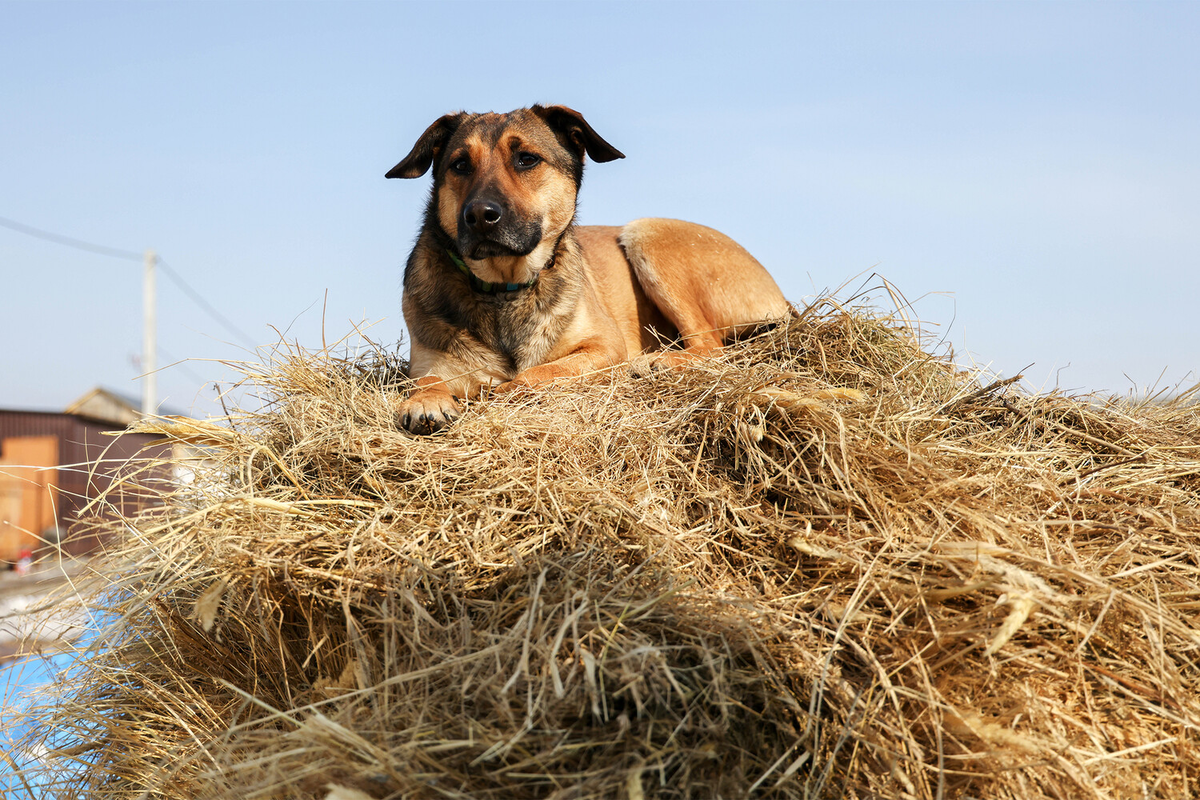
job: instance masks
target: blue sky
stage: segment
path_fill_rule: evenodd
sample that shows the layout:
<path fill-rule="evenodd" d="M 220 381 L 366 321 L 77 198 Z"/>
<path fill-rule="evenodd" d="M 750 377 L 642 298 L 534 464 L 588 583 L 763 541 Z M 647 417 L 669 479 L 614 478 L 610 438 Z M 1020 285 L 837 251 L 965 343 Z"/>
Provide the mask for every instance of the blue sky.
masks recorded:
<path fill-rule="evenodd" d="M 372 338 L 391 347 L 401 336 L 400 277 L 428 190 L 427 182 L 383 179 L 432 119 L 450 110 L 507 110 L 539 101 L 575 107 L 628 158 L 588 168 L 580 206 L 581 222 L 612 224 L 644 216 L 673 216 L 712 225 L 736 237 L 770 269 L 793 302 L 878 272 L 915 304 L 915 314 L 959 353 L 1008 376 L 1024 369 L 1030 388 L 1124 393 L 1197 382 L 1200 369 L 1200 46 L 1200 3 L 691 3 L 23 2 L 0 0 L 0 218 L 124 251 L 151 248 L 237 330 L 232 333 L 166 277 L 159 276 L 159 363 L 196 359 L 160 373 L 159 389 L 172 409 L 214 414 L 212 383 L 237 377 L 221 360 L 258 360 L 244 342 L 266 345 L 285 337 L 314 349 L 368 322 Z M 97 384 L 136 395 L 141 331 L 141 265 L 50 243 L 0 226 L 0 407 L 58 409 Z"/>

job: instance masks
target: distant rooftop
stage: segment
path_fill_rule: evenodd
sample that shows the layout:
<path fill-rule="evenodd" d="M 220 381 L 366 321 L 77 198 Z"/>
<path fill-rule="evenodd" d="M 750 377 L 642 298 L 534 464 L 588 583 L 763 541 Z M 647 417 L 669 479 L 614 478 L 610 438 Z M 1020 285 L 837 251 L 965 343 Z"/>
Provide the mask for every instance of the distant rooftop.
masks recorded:
<path fill-rule="evenodd" d="M 140 400 L 100 387 L 96 387 L 80 397 L 66 407 L 65 413 L 72 414 L 119 425 L 125 426 L 141 418 Z"/>

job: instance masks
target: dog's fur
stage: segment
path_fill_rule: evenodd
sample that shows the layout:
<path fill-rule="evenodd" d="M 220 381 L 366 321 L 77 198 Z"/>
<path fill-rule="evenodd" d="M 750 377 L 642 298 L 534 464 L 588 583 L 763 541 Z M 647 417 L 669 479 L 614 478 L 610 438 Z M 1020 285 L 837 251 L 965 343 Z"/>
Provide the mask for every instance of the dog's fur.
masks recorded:
<path fill-rule="evenodd" d="M 582 179 L 584 154 L 599 163 L 625 157 L 596 133 L 580 114 L 563 106 L 535 106 L 505 114 L 449 114 L 432 123 L 405 158 L 386 174 L 388 178 L 418 178 L 433 168 L 433 187 L 422 227 L 404 274 L 403 310 L 411 338 L 410 373 L 418 388 L 398 408 L 399 422 L 411 432 L 428 433 L 447 425 L 461 414 L 457 398 L 473 396 L 487 386 L 502 391 L 611 366 L 643 352 L 656 351 L 655 365 L 675 365 L 719 347 L 736 332 L 794 313 L 768 272 L 736 242 L 711 228 L 675 220 L 640 219 L 622 227 L 575 226 L 576 197 Z M 663 350 L 661 342 L 674 340 L 684 348 Z"/>

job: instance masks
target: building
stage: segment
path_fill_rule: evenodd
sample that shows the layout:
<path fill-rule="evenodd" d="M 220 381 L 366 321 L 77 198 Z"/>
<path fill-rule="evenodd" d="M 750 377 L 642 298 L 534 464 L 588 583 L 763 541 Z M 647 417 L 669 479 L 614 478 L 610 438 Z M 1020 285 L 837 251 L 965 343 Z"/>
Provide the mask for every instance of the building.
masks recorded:
<path fill-rule="evenodd" d="M 59 545 L 72 556 L 95 551 L 102 542 L 101 524 L 119 514 L 130 514 L 155 501 L 153 488 L 167 488 L 172 475 L 170 468 L 158 462 L 170 455 L 170 447 L 154 434 L 126 433 L 129 423 L 141 417 L 136 401 L 105 389 L 95 389 L 75 401 L 62 413 L 0 409 L 0 562 L 14 563 L 23 551 Z M 138 483 L 151 491 L 135 490 L 116 479 L 140 472 Z"/>

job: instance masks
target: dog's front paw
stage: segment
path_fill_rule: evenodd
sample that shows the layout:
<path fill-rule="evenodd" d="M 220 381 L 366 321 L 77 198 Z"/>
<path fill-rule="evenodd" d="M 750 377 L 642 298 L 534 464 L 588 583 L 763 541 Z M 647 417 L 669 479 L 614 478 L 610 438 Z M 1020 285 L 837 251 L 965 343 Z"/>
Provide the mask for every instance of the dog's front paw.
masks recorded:
<path fill-rule="evenodd" d="M 670 350 L 655 352 L 649 359 L 649 371 L 658 372 L 683 369 L 693 364 L 707 353 L 702 351 L 686 350 Z"/>
<path fill-rule="evenodd" d="M 491 395 L 498 397 L 507 395 L 511 399 L 518 399 L 527 395 L 535 385 L 523 380 L 519 375 L 516 379 L 504 382 L 491 388 Z"/>
<path fill-rule="evenodd" d="M 456 399 L 449 392 L 426 390 L 417 392 L 401 403 L 397 410 L 397 422 L 405 429 L 415 434 L 430 434 L 447 426 L 461 415 L 461 408 Z"/>

